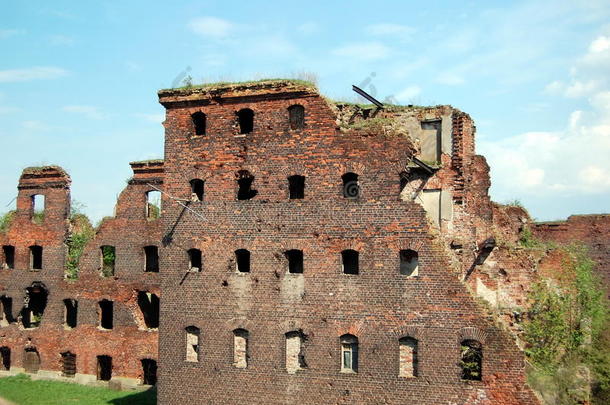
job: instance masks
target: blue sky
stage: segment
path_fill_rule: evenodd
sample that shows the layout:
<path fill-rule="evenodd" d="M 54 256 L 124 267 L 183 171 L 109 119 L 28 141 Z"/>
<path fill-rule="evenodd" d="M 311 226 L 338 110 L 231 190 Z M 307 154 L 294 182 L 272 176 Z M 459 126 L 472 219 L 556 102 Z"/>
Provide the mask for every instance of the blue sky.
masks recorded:
<path fill-rule="evenodd" d="M 10 209 L 21 169 L 30 165 L 59 164 L 68 170 L 73 180 L 72 195 L 94 220 L 112 214 L 114 203 L 131 172 L 128 161 L 163 157 L 163 109 L 157 102 L 156 90 L 177 84 L 187 72 L 195 82 L 257 79 L 267 77 L 297 77 L 315 74 L 322 93 L 334 98 L 355 99 L 350 86 L 368 81 L 366 89 L 381 99 L 392 97 L 402 103 L 429 104 L 450 104 L 472 115 L 477 124 L 477 151 L 487 157 L 492 169 L 492 199 L 501 202 L 518 199 L 540 220 L 559 219 L 570 214 L 610 212 L 610 1 L 551 1 L 414 2 L 402 1 L 296 2 L 156 1 L 101 2 L 53 1 L 3 2 L 0 27 L 0 212 Z"/>

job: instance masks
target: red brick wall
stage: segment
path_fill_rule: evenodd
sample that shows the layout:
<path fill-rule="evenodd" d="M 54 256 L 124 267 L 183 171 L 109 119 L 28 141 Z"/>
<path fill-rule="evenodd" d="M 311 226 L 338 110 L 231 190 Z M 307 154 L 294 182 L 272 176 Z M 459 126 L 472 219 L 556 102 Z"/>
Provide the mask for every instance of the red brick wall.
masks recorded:
<path fill-rule="evenodd" d="M 206 180 L 205 201 L 190 204 L 188 211 L 165 195 L 163 218 L 167 244 L 161 256 L 163 301 L 160 336 L 160 403 L 170 404 L 193 400 L 212 403 L 314 403 L 521 404 L 538 403 L 524 383 L 523 357 L 511 337 L 494 325 L 467 290 L 441 244 L 431 233 L 425 213 L 419 204 L 399 199 L 399 175 L 412 155 L 407 138 L 338 131 L 332 109 L 314 92 L 289 89 L 254 89 L 217 94 L 161 93 L 161 102 L 166 106 L 165 189 L 172 198 L 188 200 L 190 194 L 188 182 L 192 177 Z M 461 381 L 458 365 L 461 339 L 478 339 L 484 344 L 483 381 Z M 419 340 L 419 377 L 410 379 L 398 377 L 399 337 L 410 336 Z M 285 332 L 302 330 L 306 337 L 303 351 L 308 368 L 291 375 L 285 369 Z M 347 333 L 358 336 L 360 357 L 358 374 L 340 374 L 340 336 Z M 237 327 L 250 331 L 248 369 L 233 367 L 233 333 Z M 248 201 L 236 201 L 236 171 L 249 170 L 255 177 L 256 198 Z M 192 325 L 201 329 L 199 363 L 185 363 L 185 327 Z M 413 249 L 419 252 L 419 277 L 409 278 L 398 274 L 400 249 Z M 353 202 L 342 197 L 341 174 L 350 171 L 360 174 L 361 197 Z M 246 107 L 255 111 L 254 132 L 245 136 L 236 136 L 234 112 Z M 340 253 L 344 248 L 360 251 L 360 275 L 344 275 L 340 269 Z M 302 275 L 287 274 L 283 250 L 303 249 L 305 270 Z M 305 200 L 287 200 L 287 176 L 294 174 L 306 175 Z M 305 107 L 306 127 L 302 130 L 288 129 L 287 106 L 297 103 Z M 234 249 L 250 249 L 252 256 L 252 273 L 238 274 L 235 270 Z M 208 135 L 194 137 L 189 115 L 200 110 L 208 115 Z M 203 250 L 203 272 L 189 274 L 186 251 L 191 248 Z"/>
<path fill-rule="evenodd" d="M 544 241 L 551 241 L 563 244 L 568 244 L 572 242 L 581 242 L 588 248 L 590 257 L 597 263 L 596 270 L 602 279 L 606 287 L 610 285 L 610 215 L 575 215 L 571 216 L 565 221 L 541 223 L 535 224 L 533 231 L 535 237 Z M 609 298 L 610 296 L 610 288 L 609 286 Z"/>
<path fill-rule="evenodd" d="M 116 218 L 107 219 L 86 248 L 81 260 L 78 280 L 67 281 L 64 276 L 65 260 L 67 251 L 64 242 L 70 233 L 68 214 L 70 210 L 69 177 L 59 167 L 30 175 L 27 168 L 20 180 L 16 219 L 6 234 L 0 234 L 0 244 L 16 246 L 16 269 L 0 269 L 0 294 L 13 299 L 12 314 L 16 321 L 1 328 L 1 346 L 8 346 L 12 351 L 11 367 L 23 367 L 23 351 L 27 347 L 35 347 L 40 355 L 42 370 L 61 371 L 61 352 L 70 351 L 77 356 L 77 373 L 96 374 L 96 355 L 108 355 L 113 357 L 113 376 L 142 378 L 141 358 L 157 359 L 158 332 L 142 328 L 141 314 L 136 301 L 137 291 L 148 291 L 159 295 L 159 274 L 143 272 L 142 246 L 161 243 L 160 221 L 149 222 L 143 217 L 144 207 L 142 195 L 149 187 L 136 181 L 147 176 L 137 174 L 119 198 Z M 20 321 L 20 311 L 24 304 L 25 290 L 34 282 L 43 282 L 48 291 L 48 301 L 40 326 L 32 329 L 24 329 Z M 116 277 L 105 279 L 100 276 L 99 248 L 100 244 L 111 244 L 117 247 Z M 105 331 L 98 328 L 99 320 L 98 301 L 105 298 L 114 301 L 114 329 Z M 31 194 L 44 194 L 46 198 L 45 218 L 42 225 L 33 224 L 30 218 L 30 198 Z M 64 328 L 64 299 L 76 299 L 78 303 L 78 325 L 72 329 Z M 28 247 L 35 243 L 43 247 L 43 269 L 38 271 L 30 271 Z M 157 173 L 147 179 L 160 186 L 162 173 Z"/>

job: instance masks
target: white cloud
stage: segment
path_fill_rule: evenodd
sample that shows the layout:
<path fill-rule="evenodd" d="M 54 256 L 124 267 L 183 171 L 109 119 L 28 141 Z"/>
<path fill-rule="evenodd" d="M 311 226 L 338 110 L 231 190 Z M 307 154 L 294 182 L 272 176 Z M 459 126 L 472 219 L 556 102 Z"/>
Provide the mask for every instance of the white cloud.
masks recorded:
<path fill-rule="evenodd" d="M 610 50 L 610 37 L 602 36 L 601 36 L 597 38 L 590 44 L 589 51 L 591 53 L 601 53 Z"/>
<path fill-rule="evenodd" d="M 310 35 L 316 33 L 320 31 L 320 26 L 315 22 L 306 22 L 296 27 L 297 31 L 301 33 L 306 35 Z"/>
<path fill-rule="evenodd" d="M 390 52 L 390 48 L 379 42 L 364 42 L 362 43 L 357 43 L 346 45 L 342 47 L 334 49 L 332 53 L 337 56 L 361 60 L 377 60 L 386 58 Z"/>
<path fill-rule="evenodd" d="M 365 32 L 370 35 L 381 36 L 409 36 L 415 32 L 416 30 L 412 27 L 404 25 L 388 23 L 382 23 L 370 25 L 365 28 Z"/>
<path fill-rule="evenodd" d="M 67 46 L 72 45 L 75 43 L 75 39 L 72 37 L 64 35 L 58 35 L 53 35 L 49 37 L 49 42 L 54 46 Z"/>
<path fill-rule="evenodd" d="M 0 82 L 21 82 L 35 80 L 54 79 L 68 75 L 68 71 L 57 67 L 32 67 L 30 68 L 4 70 L 0 71 Z"/>
<path fill-rule="evenodd" d="M 453 86 L 460 85 L 464 83 L 465 79 L 459 75 L 455 73 L 449 72 L 442 72 L 437 76 L 436 80 L 438 83 Z"/>
<path fill-rule="evenodd" d="M 226 20 L 215 17 L 200 17 L 190 21 L 188 25 L 193 32 L 206 37 L 219 38 L 223 38 L 229 35 L 234 28 L 234 24 Z"/>
<path fill-rule="evenodd" d="M 569 84 L 562 81 L 555 81 L 548 84 L 545 89 L 547 93 L 567 97 L 587 97 L 588 108 L 576 110 L 564 117 L 565 127 L 561 132 L 530 132 L 517 135 L 498 141 L 483 141 L 479 143 L 481 152 L 487 157 L 492 168 L 494 188 L 505 195 L 499 197 L 513 198 L 517 195 L 530 195 L 540 199 L 610 193 L 610 111 L 610 84 L 606 79 L 605 70 L 593 65 L 584 70 L 582 62 L 586 60 L 591 61 L 590 55 L 610 51 L 603 37 L 599 37 L 590 44 L 587 54 L 575 61 Z M 603 59 L 596 59 L 600 63 L 605 63 Z"/>
<path fill-rule="evenodd" d="M 25 31 L 20 29 L 1 29 L 0 32 L 0 39 L 5 39 L 16 35 L 20 35 L 25 33 Z"/>
<path fill-rule="evenodd" d="M 163 113 L 138 113 L 133 115 L 144 120 L 148 122 L 157 123 L 161 124 L 165 119 L 165 114 Z"/>
<path fill-rule="evenodd" d="M 404 103 L 405 102 L 409 102 L 411 101 L 422 92 L 420 87 L 416 85 L 412 85 L 404 89 L 394 96 L 397 100 Z"/>
<path fill-rule="evenodd" d="M 69 105 L 62 107 L 62 110 L 66 112 L 80 114 L 90 119 L 100 120 L 106 118 L 106 114 L 102 113 L 97 107 L 84 105 Z"/>

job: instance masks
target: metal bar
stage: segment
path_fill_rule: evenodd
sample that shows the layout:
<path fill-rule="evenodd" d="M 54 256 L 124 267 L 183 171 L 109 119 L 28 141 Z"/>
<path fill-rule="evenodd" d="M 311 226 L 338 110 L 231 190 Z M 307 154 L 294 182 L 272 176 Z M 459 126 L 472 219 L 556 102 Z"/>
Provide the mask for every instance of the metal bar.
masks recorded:
<path fill-rule="evenodd" d="M 373 104 L 379 108 L 383 108 L 383 104 L 367 93 L 365 91 L 354 85 L 352 85 L 352 90 L 368 100 Z"/>

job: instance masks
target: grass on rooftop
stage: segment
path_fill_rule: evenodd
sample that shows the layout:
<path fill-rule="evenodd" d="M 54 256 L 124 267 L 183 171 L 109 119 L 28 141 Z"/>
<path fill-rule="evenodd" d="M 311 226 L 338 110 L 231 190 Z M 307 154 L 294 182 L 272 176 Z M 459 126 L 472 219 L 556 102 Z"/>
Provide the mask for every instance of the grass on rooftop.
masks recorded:
<path fill-rule="evenodd" d="M 28 375 L 21 374 L 16 376 L 0 378 L 0 397 L 10 401 L 17 405 L 66 405 L 73 404 L 104 405 L 108 404 L 117 405 L 156 405 L 156 393 L 153 388 L 146 391 L 134 392 L 115 391 L 102 387 L 92 387 L 71 383 L 41 380 L 31 380 Z"/>
<path fill-rule="evenodd" d="M 267 78 L 269 79 L 264 79 L 248 81 L 224 82 L 214 82 L 188 85 L 165 90 L 201 89 L 211 90 L 216 89 L 227 88 L 260 84 L 283 84 L 281 83 L 298 85 L 310 88 L 317 88 L 317 85 L 313 82 L 307 80 L 297 79 L 275 78 Z"/>

